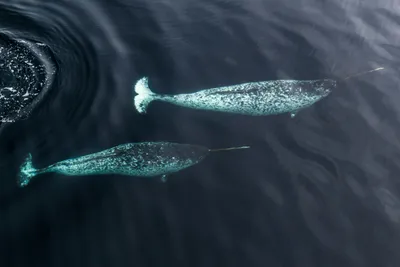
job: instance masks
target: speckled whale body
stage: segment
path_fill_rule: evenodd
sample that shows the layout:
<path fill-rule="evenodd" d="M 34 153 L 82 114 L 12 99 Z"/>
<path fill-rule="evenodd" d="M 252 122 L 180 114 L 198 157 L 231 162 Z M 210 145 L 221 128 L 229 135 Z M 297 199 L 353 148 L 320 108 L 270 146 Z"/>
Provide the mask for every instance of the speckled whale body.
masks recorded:
<path fill-rule="evenodd" d="M 141 143 L 132 143 L 124 144 L 96 153 L 59 162 L 42 169 L 35 169 L 32 164 L 32 158 L 30 153 L 22 165 L 20 171 L 18 184 L 22 187 L 27 185 L 34 176 L 44 173 L 53 172 L 70 176 L 105 174 L 114 174 L 134 176 L 145 177 L 163 176 L 164 181 L 167 174 L 176 172 L 198 163 L 207 156 L 210 150 L 201 146 L 163 142 L 145 142 Z"/>
<path fill-rule="evenodd" d="M 293 116 L 300 110 L 313 104 L 319 100 L 327 96 L 336 86 L 336 81 L 331 79 L 311 80 L 281 80 L 254 82 L 202 90 L 194 93 L 173 95 L 159 95 L 152 92 L 148 85 L 148 78 L 144 77 L 137 81 L 135 85 L 135 91 L 137 94 L 134 98 L 134 104 L 139 113 L 145 113 L 149 103 L 155 100 L 162 101 L 189 108 L 226 112 L 256 116 L 269 115 L 285 113 L 289 113 Z"/>

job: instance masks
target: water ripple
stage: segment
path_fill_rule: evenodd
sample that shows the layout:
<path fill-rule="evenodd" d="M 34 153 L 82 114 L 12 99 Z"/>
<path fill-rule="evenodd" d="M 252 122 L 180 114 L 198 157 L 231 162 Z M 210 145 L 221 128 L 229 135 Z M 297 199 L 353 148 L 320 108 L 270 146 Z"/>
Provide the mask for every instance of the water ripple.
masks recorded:
<path fill-rule="evenodd" d="M 110 113 L 111 107 L 115 106 L 130 95 L 129 85 L 120 78 L 121 73 L 127 72 L 130 68 L 127 57 L 128 50 L 101 6 L 89 0 L 84 3 L 63 2 L 57 3 L 47 2 L 18 1 L 13 3 L 0 3 L 0 13 L 4 19 L 0 24 L 1 42 L 0 67 L 1 81 L 0 102 L 1 106 L 0 113 L 2 121 L 14 121 L 19 118 L 31 117 L 17 126 L 26 129 L 21 132 L 14 124 L 3 123 L 1 145 L 5 148 L 0 151 L 1 162 L 4 166 L 18 160 L 30 150 L 40 154 L 50 155 L 55 148 L 70 151 L 74 143 L 80 143 L 79 138 L 69 138 L 73 134 L 78 134 L 89 130 L 96 131 L 104 123 L 118 123 L 121 116 Z M 24 143 L 24 151 L 15 151 L 16 143 Z M 32 132 L 27 140 L 22 132 Z M 96 135 L 100 138 L 108 135 L 106 131 L 102 131 L 102 135 Z M 94 117 L 102 117 L 101 121 L 90 119 Z M 12 77 L 11 73 L 15 68 L 19 68 Z M 11 164 L 6 169 L 12 169 Z M 98 125 L 93 125 L 94 120 Z"/>
<path fill-rule="evenodd" d="M 15 38 L 12 33 L 0 29 L 0 74 L 1 78 L 0 85 L 0 122 L 14 122 L 19 119 L 28 117 L 30 112 L 43 97 L 52 84 L 56 68 L 54 63 L 48 53 L 49 51 L 43 44 Z"/>

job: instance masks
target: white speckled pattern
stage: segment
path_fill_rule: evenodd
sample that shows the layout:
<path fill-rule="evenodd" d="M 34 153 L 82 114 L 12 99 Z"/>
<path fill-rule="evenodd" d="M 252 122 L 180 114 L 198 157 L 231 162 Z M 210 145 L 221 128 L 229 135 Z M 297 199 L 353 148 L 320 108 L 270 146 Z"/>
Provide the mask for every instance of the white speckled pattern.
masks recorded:
<path fill-rule="evenodd" d="M 202 90 L 194 93 L 173 95 L 159 95 L 152 93 L 148 87 L 147 79 L 146 77 L 139 80 L 135 86 L 135 90 L 138 95 L 135 98 L 135 107 L 141 113 L 145 113 L 148 105 L 152 100 L 158 100 L 172 103 L 176 105 L 197 109 L 218 111 L 257 116 L 285 113 L 293 113 L 314 103 L 328 95 L 336 85 L 336 81 L 327 79 L 321 80 L 306 80 L 302 81 L 294 80 L 283 80 L 255 82 Z"/>
<path fill-rule="evenodd" d="M 182 144 L 163 142 L 145 142 L 141 143 L 134 143 L 124 144 L 96 153 L 59 162 L 42 169 L 35 169 L 32 164 L 30 154 L 21 167 L 19 179 L 20 186 L 24 186 L 28 184 L 31 178 L 39 174 L 49 172 L 54 172 L 70 176 L 79 175 L 110 174 L 115 174 L 145 177 L 152 177 L 172 173 L 184 169 L 201 161 L 209 152 L 208 148 L 194 145 Z"/>

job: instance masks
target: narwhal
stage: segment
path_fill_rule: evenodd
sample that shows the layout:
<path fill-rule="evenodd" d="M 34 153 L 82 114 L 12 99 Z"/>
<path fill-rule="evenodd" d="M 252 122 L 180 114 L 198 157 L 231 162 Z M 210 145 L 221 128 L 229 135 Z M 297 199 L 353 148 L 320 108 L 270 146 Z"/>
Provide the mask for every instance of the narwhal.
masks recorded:
<path fill-rule="evenodd" d="M 21 187 L 28 185 L 32 178 L 39 174 L 52 172 L 70 176 L 74 176 L 104 174 L 115 174 L 142 177 L 153 177 L 160 176 L 162 181 L 166 181 L 167 175 L 182 170 L 198 163 L 204 159 L 210 152 L 223 151 L 249 148 L 249 146 L 236 147 L 217 149 L 211 149 L 201 146 L 188 144 L 184 144 L 165 142 L 143 142 L 139 143 L 131 143 L 123 144 L 95 153 L 71 159 L 61 161 L 41 169 L 37 169 L 33 167 L 31 154 L 29 154 L 20 168 L 18 183 Z"/>
<path fill-rule="evenodd" d="M 139 113 L 146 113 L 147 108 L 150 103 L 155 100 L 162 101 L 189 108 L 234 113 L 239 114 L 256 116 L 271 115 L 285 113 L 290 113 L 293 118 L 298 111 L 310 106 L 330 94 L 337 84 L 337 81 L 332 79 L 306 80 L 278 80 L 254 82 L 244 83 L 235 85 L 205 89 L 194 93 L 171 95 L 154 94 L 149 87 L 147 77 L 143 77 L 136 82 L 134 89 L 137 94 L 134 98 L 134 103 L 135 107 Z M 363 74 L 383 69 L 384 68 L 378 68 L 370 71 L 359 73 L 348 77 L 343 80 Z"/>

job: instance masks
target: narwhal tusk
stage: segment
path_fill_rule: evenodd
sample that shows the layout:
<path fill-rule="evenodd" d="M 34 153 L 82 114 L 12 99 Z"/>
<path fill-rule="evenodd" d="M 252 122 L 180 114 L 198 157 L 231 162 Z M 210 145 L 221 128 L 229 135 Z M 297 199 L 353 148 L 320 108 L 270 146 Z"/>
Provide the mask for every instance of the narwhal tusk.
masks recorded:
<path fill-rule="evenodd" d="M 249 146 L 242 146 L 240 147 L 233 147 L 227 148 L 213 149 L 209 149 L 210 153 L 211 152 L 225 151 L 234 150 L 247 149 L 251 147 Z"/>
<path fill-rule="evenodd" d="M 342 80 L 347 80 L 347 79 L 355 77 L 369 73 L 385 69 L 382 67 L 381 67 L 371 70 L 366 71 L 358 73 L 348 76 Z"/>

